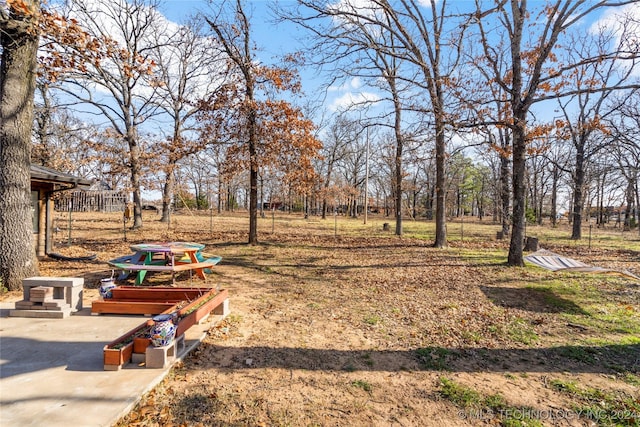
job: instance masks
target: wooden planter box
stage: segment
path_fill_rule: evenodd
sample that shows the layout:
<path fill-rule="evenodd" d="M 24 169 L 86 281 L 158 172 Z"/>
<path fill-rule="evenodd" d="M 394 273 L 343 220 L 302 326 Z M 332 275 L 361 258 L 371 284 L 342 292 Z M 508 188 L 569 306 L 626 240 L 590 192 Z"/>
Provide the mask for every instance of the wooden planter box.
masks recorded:
<path fill-rule="evenodd" d="M 118 348 L 110 348 L 106 345 L 103 352 L 104 366 L 104 370 L 119 370 L 122 366 L 130 361 L 132 356 L 133 350 L 133 342 L 131 342 Z"/>
<path fill-rule="evenodd" d="M 146 332 L 153 324 L 153 320 L 148 320 L 104 346 L 103 351 L 103 356 L 104 370 L 119 370 L 124 364 L 128 363 L 131 359 L 134 348 L 134 340 L 136 337 L 143 336 Z"/>
<path fill-rule="evenodd" d="M 176 306 L 177 302 L 157 302 L 135 301 L 110 301 L 96 301 L 92 303 L 92 313 L 107 314 L 130 314 L 153 315 L 160 314 L 172 309 Z"/>
<path fill-rule="evenodd" d="M 173 301 L 177 302 L 182 301 L 193 301 L 211 290 L 210 288 L 186 287 L 175 288 L 173 287 L 151 287 L 129 286 L 119 286 L 112 290 L 113 297 L 112 300 L 121 301 L 129 300 L 134 301 L 152 301 L 157 302 L 161 301 L 168 302 Z"/>
<path fill-rule="evenodd" d="M 178 322 L 176 336 L 180 336 L 181 335 L 192 326 L 199 323 L 202 319 L 206 317 L 217 307 L 224 303 L 225 300 L 228 299 L 228 291 L 224 289 L 217 293 L 217 295 L 213 289 L 212 290 L 198 299 L 190 303 L 178 311 Z"/>
<path fill-rule="evenodd" d="M 151 344 L 151 339 L 146 337 L 136 337 L 133 341 L 133 353 L 138 353 L 143 354 L 146 352 L 146 348 Z"/>
<path fill-rule="evenodd" d="M 154 315 L 174 311 L 173 309 L 176 304 L 187 302 L 194 302 L 200 299 L 204 295 L 211 295 L 212 288 L 193 288 L 149 287 L 122 286 L 112 289 L 112 293 L 113 297 L 102 301 L 94 301 L 92 304 L 92 313 L 104 314 L 133 314 Z"/>
<path fill-rule="evenodd" d="M 139 298 L 147 301 L 115 300 L 107 304 L 109 311 L 104 312 L 123 314 L 169 314 L 178 312 L 178 319 L 175 337 L 178 337 L 185 333 L 190 327 L 198 323 L 211 312 L 222 306 L 228 298 L 228 291 L 224 289 L 217 293 L 215 289 L 201 288 L 185 288 L 189 289 L 197 289 L 198 294 L 190 294 L 197 297 L 186 304 L 184 299 L 171 304 L 166 302 L 160 303 L 152 301 L 151 295 L 162 295 L 161 298 L 167 296 L 162 294 L 163 290 L 154 293 L 155 289 L 148 289 L 137 287 L 135 291 L 141 291 Z M 125 364 L 130 362 L 133 353 L 144 353 L 151 340 L 144 336 L 153 323 L 153 319 L 149 319 L 106 345 L 103 350 L 104 370 L 118 370 Z M 148 313 L 151 304 L 164 304 L 165 310 L 157 313 Z M 178 290 L 181 288 L 170 288 Z M 97 301 L 103 303 L 108 301 Z M 222 315 L 222 309 L 219 310 Z"/>

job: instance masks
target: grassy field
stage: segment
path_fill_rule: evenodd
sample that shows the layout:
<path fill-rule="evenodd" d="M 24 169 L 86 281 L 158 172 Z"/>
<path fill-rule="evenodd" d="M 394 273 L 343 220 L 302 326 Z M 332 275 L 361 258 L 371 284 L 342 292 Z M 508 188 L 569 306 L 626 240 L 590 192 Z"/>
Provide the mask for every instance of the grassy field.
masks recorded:
<path fill-rule="evenodd" d="M 128 232 L 124 243 L 121 218 L 116 214 L 73 214 L 70 244 L 66 216 L 59 214 L 56 251 L 69 254 L 98 253 L 98 260 L 87 263 L 46 260 L 41 263 L 42 274 L 83 275 L 87 288 L 97 288 L 100 279 L 111 274 L 104 261 L 129 252 L 128 244 L 157 240 L 205 242 L 208 251 L 224 258 L 206 285 L 229 289 L 232 315 L 211 328 L 205 341 L 130 413 L 118 425 L 222 425 L 375 425 L 452 425 L 640 425 L 640 283 L 618 275 L 549 272 L 533 266 L 514 268 L 505 266 L 509 240 L 496 240 L 497 224 L 459 219 L 448 224 L 449 248 L 433 249 L 434 223 L 405 220 L 402 238 L 382 229 L 388 218 L 370 217 L 368 221 L 341 217 L 321 218 L 269 213 L 259 221 L 259 246 L 246 246 L 248 221 L 243 214 L 215 216 L 175 214 L 169 227 L 146 215 L 144 229 Z M 637 232 L 585 227 L 584 240 L 572 241 L 567 224 L 555 228 L 529 226 L 526 235 L 538 237 L 542 247 L 593 265 L 628 270 L 640 275 L 640 238 Z M 171 283 L 167 275 L 157 274 L 149 279 L 148 285 Z M 178 276 L 178 284 L 191 285 L 187 276 Z"/>

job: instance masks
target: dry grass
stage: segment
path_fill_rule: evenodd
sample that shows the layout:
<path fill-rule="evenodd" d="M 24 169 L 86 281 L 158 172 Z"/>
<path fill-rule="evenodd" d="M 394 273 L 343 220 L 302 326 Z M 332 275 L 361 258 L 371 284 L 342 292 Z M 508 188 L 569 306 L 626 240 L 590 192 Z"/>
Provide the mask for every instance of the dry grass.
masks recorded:
<path fill-rule="evenodd" d="M 566 381 L 598 389 L 606 395 L 630 399 L 628 406 L 607 406 L 607 410 L 629 411 L 620 425 L 638 425 L 640 366 L 640 284 L 615 276 L 552 273 L 532 267 L 512 268 L 504 266 L 508 242 L 495 240 L 496 225 L 458 222 L 449 224 L 450 249 L 432 249 L 433 224 L 407 221 L 402 239 L 382 230 L 383 218 L 371 218 L 365 226 L 361 219 L 331 218 L 324 220 L 283 214 L 259 220 L 260 246 L 246 246 L 247 219 L 243 216 L 196 216 L 175 214 L 171 228 L 147 218 L 144 229 L 127 232 L 128 244 L 154 240 L 195 241 L 207 244 L 207 251 L 224 257 L 208 284 L 229 289 L 232 315 L 209 331 L 208 337 L 192 355 L 142 401 L 119 425 L 386 425 L 474 425 L 503 423 L 509 425 L 585 425 L 598 419 L 576 411 L 585 407 L 584 396 L 567 393 L 551 385 Z M 98 260 L 89 263 L 45 261 L 40 265 L 44 274 L 83 275 L 88 287 L 98 287 L 99 279 L 111 273 L 103 261 L 128 252 L 118 215 L 74 214 L 71 248 L 59 244 L 56 251 L 98 253 Z M 568 230 L 530 227 L 527 234 L 540 236 L 541 246 L 598 265 L 628 269 L 640 274 L 640 240 L 637 234 L 592 230 L 591 248 L 588 241 L 568 241 Z M 443 391 L 443 384 L 473 391 L 480 405 L 466 407 Z M 518 420 L 516 408 L 530 408 L 534 416 L 528 420 Z M 153 275 L 149 284 L 167 283 L 168 276 Z M 179 276 L 179 284 L 190 284 L 187 276 Z M 57 240 L 67 240 L 64 228 Z"/>

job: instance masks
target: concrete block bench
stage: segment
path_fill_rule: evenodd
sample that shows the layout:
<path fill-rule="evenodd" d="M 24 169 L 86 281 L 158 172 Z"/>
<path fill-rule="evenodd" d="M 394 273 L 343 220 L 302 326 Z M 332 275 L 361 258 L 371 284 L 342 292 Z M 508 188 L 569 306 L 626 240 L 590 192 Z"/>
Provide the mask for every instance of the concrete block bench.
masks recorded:
<path fill-rule="evenodd" d="M 9 316 L 18 317 L 51 318 L 63 318 L 67 317 L 72 313 L 82 310 L 83 306 L 83 291 L 84 279 L 73 277 L 30 277 L 23 280 L 23 300 L 16 303 L 16 309 L 9 312 Z M 32 288 L 41 288 L 52 288 L 53 297 L 52 300 L 58 302 L 54 305 L 47 302 L 32 302 L 31 293 Z"/>

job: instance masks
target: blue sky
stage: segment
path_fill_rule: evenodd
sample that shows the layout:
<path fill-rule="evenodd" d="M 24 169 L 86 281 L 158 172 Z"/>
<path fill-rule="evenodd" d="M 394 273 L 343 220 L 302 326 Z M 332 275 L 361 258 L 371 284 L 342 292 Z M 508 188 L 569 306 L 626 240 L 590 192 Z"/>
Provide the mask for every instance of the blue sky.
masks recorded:
<path fill-rule="evenodd" d="M 296 39 L 301 36 L 301 32 L 294 26 L 288 23 L 283 23 L 276 25 L 269 9 L 269 2 L 265 0 L 253 0 L 246 2 L 245 9 L 251 20 L 254 41 L 262 51 L 260 55 L 263 60 L 294 50 L 297 44 Z M 159 9 L 171 20 L 180 23 L 191 15 L 209 10 L 208 2 L 199 0 L 167 0 Z"/>
<path fill-rule="evenodd" d="M 258 49 L 257 55 L 260 61 L 267 63 L 277 63 L 277 58 L 287 53 L 291 53 L 304 47 L 301 41 L 305 36 L 304 31 L 293 24 L 288 22 L 276 23 L 270 8 L 273 1 L 265 0 L 244 0 L 245 12 L 249 15 L 252 26 L 252 32 L 253 40 Z M 324 105 L 330 112 L 353 101 L 360 101 L 364 98 L 375 99 L 377 95 L 373 89 L 365 87 L 359 79 L 347 79 L 341 82 L 339 86 L 330 87 L 326 92 L 319 90 L 322 77 L 317 69 L 300 69 L 300 73 L 304 91 L 306 96 L 316 99 L 322 99 L 326 96 Z M 160 8 L 167 18 L 178 23 L 184 22 L 190 15 L 210 10 L 209 2 L 201 0 L 165 0 Z M 606 22 L 610 25 L 616 25 L 614 20 L 606 13 L 599 17 L 593 16 L 583 24 L 588 31 L 596 19 Z M 464 8 L 473 3 L 469 0 L 460 0 L 450 3 L 452 7 Z M 295 5 L 295 0 L 277 0 L 279 6 Z M 640 6 L 636 4 L 628 6 L 631 10 L 635 9 L 639 16 Z M 212 7 L 218 7 L 223 1 L 215 0 Z M 535 2 L 530 7 L 537 8 Z M 230 3 L 235 0 L 223 0 Z"/>
<path fill-rule="evenodd" d="M 301 28 L 289 22 L 277 22 L 270 8 L 272 1 L 264 0 L 249 0 L 244 3 L 245 11 L 250 18 L 252 29 L 252 39 L 258 50 L 256 54 L 261 62 L 272 64 L 277 64 L 279 58 L 286 54 L 294 52 L 303 48 L 303 38 L 307 35 Z M 299 70 L 305 97 L 315 100 L 323 101 L 328 110 L 333 111 L 340 105 L 355 97 L 359 97 L 361 88 L 359 79 L 354 79 L 346 84 L 338 87 L 332 87 L 327 91 L 320 89 L 323 77 L 319 73 L 317 69 L 305 68 Z M 165 0 L 159 9 L 169 20 L 179 23 L 184 22 L 189 16 L 201 12 L 206 12 L 210 7 L 207 1 L 197 0 Z M 278 5 L 283 6 L 296 4 L 294 0 L 279 0 Z M 220 0 L 214 3 L 221 4 Z"/>
<path fill-rule="evenodd" d="M 259 60 L 265 63 L 277 63 L 277 58 L 283 55 L 303 48 L 302 40 L 306 35 L 304 31 L 290 22 L 281 22 L 277 23 L 270 10 L 271 1 L 265 0 L 244 0 L 245 12 L 249 15 L 252 27 L 252 39 L 258 49 L 256 53 Z M 344 106 L 351 100 L 374 99 L 378 96 L 375 89 L 365 86 L 359 78 L 346 78 L 340 81 L 326 91 L 320 89 L 323 76 L 319 76 L 319 70 L 308 68 L 299 70 L 305 95 L 314 100 L 321 100 L 326 97 L 324 105 L 328 113 L 334 112 L 338 105 Z M 159 10 L 170 20 L 179 24 L 187 21 L 190 16 L 200 13 L 208 13 L 210 6 L 209 2 L 200 0 L 164 0 Z M 278 0 L 280 6 L 295 5 L 295 0 Z M 468 0 L 461 0 L 450 4 L 463 7 L 472 3 Z M 588 31 L 593 22 L 593 17 L 591 22 L 580 23 Z M 213 7 L 219 7 L 221 0 L 216 0 Z M 616 21 L 610 18 L 609 23 L 614 26 Z M 639 3 L 633 6 L 640 11 Z M 224 0 L 231 3 L 235 0 Z"/>

